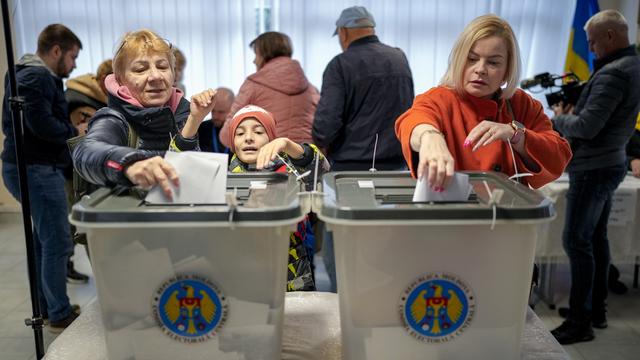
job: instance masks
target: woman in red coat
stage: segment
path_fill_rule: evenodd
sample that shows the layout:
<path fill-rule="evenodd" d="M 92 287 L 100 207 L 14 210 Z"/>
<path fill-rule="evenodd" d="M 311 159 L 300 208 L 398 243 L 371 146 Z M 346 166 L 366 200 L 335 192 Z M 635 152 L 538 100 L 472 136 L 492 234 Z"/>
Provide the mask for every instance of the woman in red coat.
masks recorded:
<path fill-rule="evenodd" d="M 451 181 L 454 170 L 481 170 L 502 172 L 510 176 L 527 173 L 532 175 L 521 178 L 522 182 L 536 188 L 552 181 L 561 175 L 572 155 L 569 144 L 555 132 L 540 103 L 521 90 L 516 88 L 519 78 L 520 60 L 518 45 L 510 25 L 504 20 L 494 15 L 484 15 L 473 20 L 460 35 L 450 55 L 448 69 L 440 85 L 416 97 L 412 107 L 397 119 L 395 129 L 402 146 L 404 156 L 414 176 L 419 177 L 427 176 L 428 184 L 436 191 L 443 191 Z"/>

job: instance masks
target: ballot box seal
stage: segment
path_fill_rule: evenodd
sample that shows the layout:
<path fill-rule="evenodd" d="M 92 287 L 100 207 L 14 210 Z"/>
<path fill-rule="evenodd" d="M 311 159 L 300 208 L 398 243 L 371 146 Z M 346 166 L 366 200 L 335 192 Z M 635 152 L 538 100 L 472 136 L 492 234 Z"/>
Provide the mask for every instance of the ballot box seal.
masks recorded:
<path fill-rule="evenodd" d="M 399 311 L 406 331 L 416 339 L 428 343 L 442 343 L 450 341 L 461 335 L 469 327 L 475 312 L 475 297 L 471 288 L 458 276 L 447 273 L 428 273 L 420 276 L 409 285 L 401 295 L 399 303 Z"/>
<path fill-rule="evenodd" d="M 195 275 L 179 275 L 161 284 L 154 294 L 152 304 L 154 317 L 163 332 L 175 340 L 187 343 L 197 343 L 204 342 L 216 336 L 219 331 L 226 321 L 228 313 L 228 305 L 225 297 L 221 290 L 212 282 L 202 277 Z"/>

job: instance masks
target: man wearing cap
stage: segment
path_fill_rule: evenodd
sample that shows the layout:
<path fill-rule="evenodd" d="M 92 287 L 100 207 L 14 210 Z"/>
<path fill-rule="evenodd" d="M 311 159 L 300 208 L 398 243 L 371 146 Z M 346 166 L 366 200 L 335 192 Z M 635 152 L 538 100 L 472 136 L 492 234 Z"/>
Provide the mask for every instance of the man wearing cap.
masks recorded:
<path fill-rule="evenodd" d="M 375 33 L 375 20 L 365 7 L 355 6 L 343 10 L 337 22 L 334 35 L 338 35 L 343 52 L 332 59 L 327 66 L 324 73 L 320 101 L 316 111 L 312 131 L 312 135 L 316 144 L 326 149 L 333 170 L 369 170 L 373 165 L 375 141 L 378 134 L 377 150 L 375 156 L 375 168 L 382 170 L 402 169 L 405 165 L 401 151 L 401 147 L 394 133 L 394 120 L 411 106 L 414 96 L 412 75 L 407 59 L 401 50 L 381 43 Z"/>
<path fill-rule="evenodd" d="M 402 156 L 401 146 L 394 134 L 394 121 L 411 106 L 414 96 L 412 74 L 407 60 L 402 50 L 381 43 L 375 33 L 375 20 L 365 7 L 355 6 L 343 10 L 336 24 L 334 35 L 338 35 L 343 52 L 332 59 L 327 66 L 324 73 L 320 99 L 315 115 L 312 130 L 314 143 L 325 150 L 334 171 L 357 170 L 368 170 L 373 167 L 379 170 L 397 170 L 405 168 L 405 162 Z M 325 253 L 324 258 L 331 283 L 331 291 L 336 291 L 335 266 L 331 233 L 325 233 L 323 244 Z"/>

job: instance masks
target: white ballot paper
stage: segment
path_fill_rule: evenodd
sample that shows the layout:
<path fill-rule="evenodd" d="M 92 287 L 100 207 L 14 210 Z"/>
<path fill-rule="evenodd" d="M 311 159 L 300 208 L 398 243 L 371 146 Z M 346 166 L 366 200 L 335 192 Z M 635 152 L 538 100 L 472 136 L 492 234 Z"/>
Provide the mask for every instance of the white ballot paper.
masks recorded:
<path fill-rule="evenodd" d="M 442 192 L 437 192 L 432 190 L 428 183 L 426 175 L 417 181 L 416 185 L 412 202 L 444 202 L 467 201 L 471 191 L 471 187 L 469 183 L 469 177 L 467 174 L 459 173 L 454 173 L 452 181 L 448 187 Z"/>
<path fill-rule="evenodd" d="M 173 203 L 176 204 L 224 204 L 225 200 L 228 154 L 197 152 L 174 152 L 166 151 L 165 160 L 173 166 L 179 176 L 180 186 L 176 187 L 170 183 L 173 199 L 167 198 L 160 187 L 156 185 L 149 192 L 145 200 L 150 203 L 163 204 Z"/>

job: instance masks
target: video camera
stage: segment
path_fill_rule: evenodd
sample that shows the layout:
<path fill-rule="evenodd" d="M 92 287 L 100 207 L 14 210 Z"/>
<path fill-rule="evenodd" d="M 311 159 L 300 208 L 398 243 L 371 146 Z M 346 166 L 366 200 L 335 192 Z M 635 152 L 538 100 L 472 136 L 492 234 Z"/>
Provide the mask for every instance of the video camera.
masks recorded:
<path fill-rule="evenodd" d="M 547 72 L 533 76 L 535 77 L 532 79 L 526 79 L 521 81 L 520 85 L 522 89 L 529 89 L 538 85 L 545 89 L 560 88 L 559 90 L 551 92 L 545 95 L 549 107 L 562 102 L 566 105 L 569 104 L 576 105 L 582 91 L 586 83 L 587 82 L 580 82 L 580 79 L 573 73 L 568 73 L 561 75 L 552 75 Z M 564 83 L 556 84 L 557 80 L 565 80 L 569 80 Z"/>

